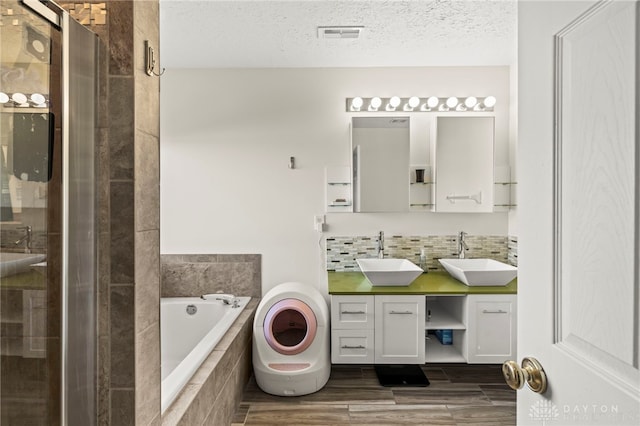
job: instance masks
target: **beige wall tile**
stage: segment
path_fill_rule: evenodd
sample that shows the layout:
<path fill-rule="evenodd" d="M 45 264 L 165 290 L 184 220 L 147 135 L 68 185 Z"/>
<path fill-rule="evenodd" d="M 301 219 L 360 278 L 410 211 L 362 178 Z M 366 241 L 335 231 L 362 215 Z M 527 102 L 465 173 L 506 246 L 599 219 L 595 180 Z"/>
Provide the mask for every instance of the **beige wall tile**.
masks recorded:
<path fill-rule="evenodd" d="M 157 137 L 148 134 L 141 131 L 137 130 L 135 134 L 136 136 L 135 149 L 135 195 L 136 199 L 135 220 L 135 227 L 136 231 L 159 230 L 160 226 L 160 188 L 159 184 L 160 174 L 159 141 Z"/>
<path fill-rule="evenodd" d="M 136 336 L 136 352 L 138 355 L 136 361 L 136 378 L 135 382 L 136 406 L 136 425 L 148 425 L 155 419 L 160 411 L 160 390 L 161 382 L 160 359 L 160 323 L 156 322 L 143 331 L 139 332 Z"/>

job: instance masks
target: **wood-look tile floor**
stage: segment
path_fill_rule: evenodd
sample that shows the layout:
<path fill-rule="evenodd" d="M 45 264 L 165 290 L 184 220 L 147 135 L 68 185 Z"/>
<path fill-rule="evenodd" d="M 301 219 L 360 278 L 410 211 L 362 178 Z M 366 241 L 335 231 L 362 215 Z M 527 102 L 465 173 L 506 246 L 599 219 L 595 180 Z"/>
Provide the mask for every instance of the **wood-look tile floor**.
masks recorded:
<path fill-rule="evenodd" d="M 491 426 L 516 425 L 516 393 L 505 384 L 499 365 L 434 364 L 422 367 L 430 382 L 429 387 L 384 387 L 379 384 L 373 365 L 361 366 L 333 365 L 329 381 L 323 389 L 313 394 L 296 397 L 280 397 L 267 394 L 260 390 L 252 376 L 235 415 L 233 426 L 272 425 L 284 426 L 303 425 L 483 425 Z"/>

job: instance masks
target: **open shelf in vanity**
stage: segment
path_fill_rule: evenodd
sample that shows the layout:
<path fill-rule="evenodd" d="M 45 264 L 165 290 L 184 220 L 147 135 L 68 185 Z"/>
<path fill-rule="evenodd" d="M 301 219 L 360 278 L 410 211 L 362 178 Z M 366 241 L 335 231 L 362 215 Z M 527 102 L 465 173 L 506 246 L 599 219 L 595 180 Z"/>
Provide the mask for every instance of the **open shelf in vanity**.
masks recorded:
<path fill-rule="evenodd" d="M 426 300 L 425 337 L 425 358 L 427 363 L 454 362 L 466 362 L 465 354 L 466 350 L 466 297 L 463 295 L 447 295 L 437 296 L 427 295 Z M 435 334 L 435 330 L 452 330 L 452 344 L 442 344 L 437 338 Z"/>

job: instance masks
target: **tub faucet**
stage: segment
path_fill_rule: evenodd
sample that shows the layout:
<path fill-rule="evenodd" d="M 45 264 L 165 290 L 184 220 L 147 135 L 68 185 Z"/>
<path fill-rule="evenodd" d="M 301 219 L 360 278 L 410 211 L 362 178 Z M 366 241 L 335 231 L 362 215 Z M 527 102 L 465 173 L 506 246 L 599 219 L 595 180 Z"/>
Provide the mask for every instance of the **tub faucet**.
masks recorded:
<path fill-rule="evenodd" d="M 15 229 L 19 230 L 23 230 L 26 232 L 25 233 L 21 238 L 14 242 L 14 245 L 19 245 L 23 243 L 25 243 L 25 248 L 24 252 L 27 253 L 31 253 L 32 249 L 32 227 L 27 225 L 27 226 L 18 227 Z"/>
<path fill-rule="evenodd" d="M 384 258 L 384 232 L 380 230 L 378 238 L 377 252 L 377 256 L 380 260 Z"/>
<path fill-rule="evenodd" d="M 206 300 L 214 298 L 216 300 L 222 300 L 225 305 L 230 305 L 232 304 L 234 308 L 239 307 L 238 301 L 235 297 L 235 296 L 231 294 L 215 293 L 211 293 L 213 294 L 205 294 L 201 296 L 201 299 Z"/>
<path fill-rule="evenodd" d="M 459 259 L 464 259 L 465 257 L 465 251 L 469 251 L 469 248 L 464 240 L 467 233 L 463 231 L 461 231 L 458 235 L 457 253 Z"/>

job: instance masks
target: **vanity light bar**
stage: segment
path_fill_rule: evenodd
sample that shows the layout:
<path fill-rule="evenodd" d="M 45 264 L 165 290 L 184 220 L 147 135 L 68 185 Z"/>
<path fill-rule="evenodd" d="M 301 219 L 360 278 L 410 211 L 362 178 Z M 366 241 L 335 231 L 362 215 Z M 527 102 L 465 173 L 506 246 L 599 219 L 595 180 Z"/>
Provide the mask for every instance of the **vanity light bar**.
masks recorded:
<path fill-rule="evenodd" d="M 464 97 L 417 97 L 415 96 L 403 98 L 396 96 L 388 98 L 375 97 L 367 98 L 362 97 L 346 98 L 346 108 L 347 112 L 392 112 L 396 111 L 401 112 L 489 112 L 493 111 L 497 99 L 493 96 L 479 97 L 470 96 Z"/>
<path fill-rule="evenodd" d="M 10 93 L 0 92 L 0 105 L 4 107 L 18 107 L 22 108 L 26 107 L 47 108 L 49 103 L 47 95 L 38 93 L 26 94 L 18 92 Z"/>

